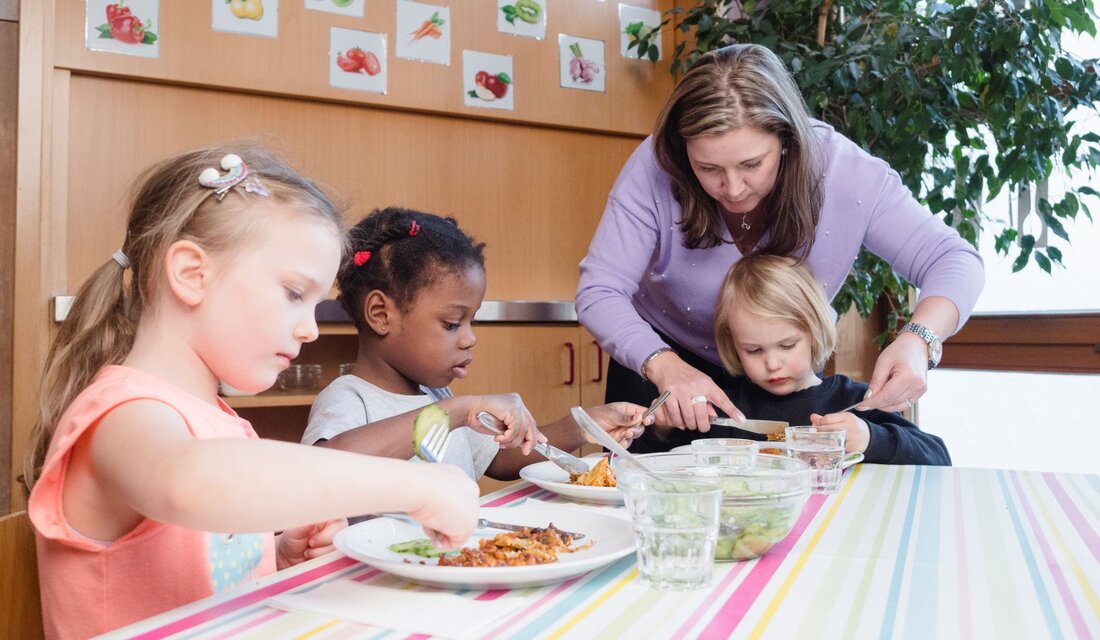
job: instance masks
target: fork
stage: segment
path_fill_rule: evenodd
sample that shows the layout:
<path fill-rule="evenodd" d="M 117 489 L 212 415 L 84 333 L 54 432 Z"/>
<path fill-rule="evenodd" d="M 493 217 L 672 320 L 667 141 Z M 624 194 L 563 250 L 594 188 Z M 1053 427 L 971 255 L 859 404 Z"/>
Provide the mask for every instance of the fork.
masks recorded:
<path fill-rule="evenodd" d="M 449 444 L 450 430 L 448 425 L 437 422 L 432 425 L 427 433 L 419 442 L 420 457 L 426 461 L 434 463 L 442 461 L 447 448 Z"/>
<path fill-rule="evenodd" d="M 533 529 L 537 528 L 546 529 L 553 525 L 553 522 L 544 527 L 537 527 L 533 525 L 522 525 L 498 522 L 483 518 L 479 518 L 476 523 L 475 529 L 496 529 L 516 532 L 520 532 L 525 529 Z M 413 524 L 421 524 L 407 513 L 395 512 L 378 513 L 378 517 L 387 517 L 396 519 Z M 585 538 L 586 534 L 571 532 L 555 527 L 563 534 L 570 536 L 575 540 L 580 540 Z"/>
<path fill-rule="evenodd" d="M 580 474 L 590 471 L 589 465 L 582 460 L 562 450 L 547 443 L 538 442 L 532 449 L 537 452 L 561 468 L 572 474 Z M 483 411 L 477 414 L 478 421 L 487 428 L 499 434 L 504 432 L 500 426 L 500 420 L 490 413 Z"/>

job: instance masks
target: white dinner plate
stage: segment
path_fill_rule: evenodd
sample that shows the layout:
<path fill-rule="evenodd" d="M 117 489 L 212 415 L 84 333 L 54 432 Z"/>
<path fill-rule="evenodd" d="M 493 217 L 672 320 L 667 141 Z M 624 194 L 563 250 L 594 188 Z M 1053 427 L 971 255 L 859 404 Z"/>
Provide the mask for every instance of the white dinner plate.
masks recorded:
<path fill-rule="evenodd" d="M 558 562 L 540 565 L 505 567 L 462 567 L 438 566 L 436 559 L 392 552 L 388 547 L 393 544 L 426 537 L 423 530 L 418 524 L 385 517 L 364 521 L 340 531 L 334 539 L 335 547 L 348 556 L 410 582 L 430 586 L 452 589 L 508 589 L 556 583 L 604 566 L 634 551 L 635 544 L 630 521 L 612 516 L 580 510 L 558 509 L 534 506 L 481 508 L 480 517 L 507 523 L 543 527 L 552 523 L 560 529 L 585 534 L 584 539 L 574 543 L 574 547 L 592 542 L 589 548 L 572 553 L 558 553 Z M 503 531 L 479 528 L 464 546 L 476 546 L 481 538 L 491 538 Z"/>
<path fill-rule="evenodd" d="M 842 469 L 846 469 L 864 460 L 864 454 L 860 452 L 851 452 L 846 455 L 842 465 Z M 773 441 L 763 442 L 760 442 L 760 449 L 770 448 L 778 449 L 782 452 L 786 447 L 786 441 Z M 690 444 L 678 446 L 669 451 L 679 453 L 688 453 L 692 452 L 692 446 Z"/>
<path fill-rule="evenodd" d="M 570 500 L 584 503 L 610 505 L 624 505 L 624 495 L 615 487 L 593 487 L 569 484 L 569 473 L 548 460 L 523 467 L 519 472 L 522 479 Z M 599 458 L 584 458 L 591 466 Z"/>

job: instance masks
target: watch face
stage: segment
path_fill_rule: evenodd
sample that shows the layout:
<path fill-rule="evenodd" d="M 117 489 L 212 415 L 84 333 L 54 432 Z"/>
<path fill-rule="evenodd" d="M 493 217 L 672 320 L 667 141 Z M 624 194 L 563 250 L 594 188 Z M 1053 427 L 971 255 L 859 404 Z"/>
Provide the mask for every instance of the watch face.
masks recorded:
<path fill-rule="evenodd" d="M 929 343 L 931 359 L 934 363 L 938 364 L 942 356 L 942 342 L 938 339 L 934 339 Z"/>

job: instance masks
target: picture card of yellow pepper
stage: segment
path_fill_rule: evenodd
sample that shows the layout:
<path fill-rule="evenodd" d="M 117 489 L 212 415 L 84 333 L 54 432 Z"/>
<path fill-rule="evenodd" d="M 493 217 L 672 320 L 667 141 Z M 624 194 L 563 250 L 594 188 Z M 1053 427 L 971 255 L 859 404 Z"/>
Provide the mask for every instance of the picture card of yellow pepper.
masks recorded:
<path fill-rule="evenodd" d="M 308 9 L 322 11 L 355 17 L 363 17 L 365 0 L 305 0 L 305 7 Z"/>
<path fill-rule="evenodd" d="M 451 44 L 451 24 L 449 7 L 410 1 L 397 1 L 395 47 L 397 57 L 405 59 L 449 65 Z"/>
<path fill-rule="evenodd" d="M 101 51 L 148 57 L 159 57 L 159 0 L 88 0 L 86 4 L 86 48 L 95 51 Z"/>
<path fill-rule="evenodd" d="M 546 0 L 497 0 L 497 25 L 498 31 L 519 36 L 534 38 L 540 40 L 545 39 L 547 22 L 546 11 Z"/>
<path fill-rule="evenodd" d="M 494 109 L 514 110 L 513 63 L 511 56 L 493 54 L 468 50 L 463 50 L 463 80 L 464 102 L 465 106 Z"/>
<path fill-rule="evenodd" d="M 276 38 L 278 34 L 278 0 L 212 0 L 212 28 L 218 31 Z"/>

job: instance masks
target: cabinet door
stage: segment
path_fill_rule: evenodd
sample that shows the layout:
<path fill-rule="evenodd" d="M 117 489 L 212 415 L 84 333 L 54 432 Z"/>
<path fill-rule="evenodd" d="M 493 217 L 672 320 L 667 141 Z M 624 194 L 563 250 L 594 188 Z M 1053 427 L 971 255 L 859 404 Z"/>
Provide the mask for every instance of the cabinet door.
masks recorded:
<path fill-rule="evenodd" d="M 578 355 L 580 349 L 578 328 L 570 325 L 493 324 L 476 326 L 477 343 L 472 351 L 474 359 L 467 378 L 453 383 L 450 388 L 456 395 L 516 392 L 520 394 L 529 410 L 539 423 L 552 422 L 566 415 L 570 407 L 579 402 L 583 376 Z"/>
<path fill-rule="evenodd" d="M 581 326 L 577 330 L 580 347 L 578 354 L 578 375 L 580 379 L 580 406 L 589 407 L 604 403 L 608 362 L 608 355 L 600 347 L 596 339 Z"/>

